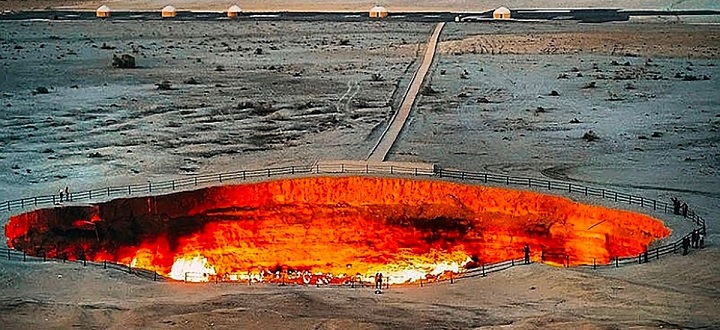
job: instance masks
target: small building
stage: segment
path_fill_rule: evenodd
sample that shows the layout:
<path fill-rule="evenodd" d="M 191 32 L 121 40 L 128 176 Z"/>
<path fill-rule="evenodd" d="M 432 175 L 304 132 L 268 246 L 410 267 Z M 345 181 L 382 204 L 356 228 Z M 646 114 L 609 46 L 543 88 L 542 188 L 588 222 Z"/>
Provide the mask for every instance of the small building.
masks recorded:
<path fill-rule="evenodd" d="M 493 13 L 493 19 L 510 19 L 511 17 L 511 12 L 508 8 L 504 7 L 498 7 Z"/>
<path fill-rule="evenodd" d="M 376 6 L 372 8 L 371 8 L 369 12 L 369 17 L 372 18 L 384 18 L 388 16 L 389 14 L 388 10 L 384 7 L 380 6 Z"/>
<path fill-rule="evenodd" d="M 97 9 L 96 12 L 96 17 L 101 18 L 109 18 L 110 16 L 110 9 L 108 6 L 104 5 L 103 5 Z"/>
<path fill-rule="evenodd" d="M 227 16 L 232 18 L 236 17 L 240 16 L 239 15 L 242 11 L 240 7 L 236 5 L 234 5 L 230 7 L 227 12 Z"/>
<path fill-rule="evenodd" d="M 174 6 L 168 5 L 163 8 L 161 12 L 161 16 L 164 18 L 174 18 L 176 15 L 176 10 Z"/>

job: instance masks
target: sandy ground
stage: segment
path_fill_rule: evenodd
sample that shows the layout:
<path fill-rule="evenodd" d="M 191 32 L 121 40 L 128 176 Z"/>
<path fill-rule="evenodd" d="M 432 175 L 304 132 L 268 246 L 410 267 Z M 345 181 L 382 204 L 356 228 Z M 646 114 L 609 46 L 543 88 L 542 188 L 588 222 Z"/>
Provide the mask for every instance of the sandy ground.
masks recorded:
<path fill-rule="evenodd" d="M 388 160 L 434 162 L 443 167 L 570 180 L 666 200 L 679 195 L 708 219 L 710 246 L 687 257 L 675 255 L 648 264 L 601 270 L 555 268 L 542 265 L 521 266 L 487 277 L 425 287 L 392 288 L 380 296 L 367 289 L 255 286 L 150 282 L 116 271 L 78 265 L 0 260 L 0 323 L 11 328 L 170 328 L 431 329 L 510 328 L 515 329 L 720 328 L 718 282 L 720 254 L 716 213 L 720 208 L 718 135 L 718 30 L 712 26 L 629 24 L 580 25 L 567 23 L 447 24 L 428 84 Z M 239 22 L 0 22 L 0 85 L 3 106 L 0 143 L 0 200 L 53 192 L 67 184 L 75 190 L 271 165 L 304 164 L 330 159 L 364 159 L 400 97 L 396 91 L 409 81 L 432 25 L 407 23 Z M 134 53 L 141 68 L 128 70 L 110 68 L 110 59 L 114 53 Z M 688 229 L 677 218 L 666 217 L 668 225 L 679 232 Z M 159 92 L 154 84 L 170 79 L 174 89 Z M 592 129 L 600 139 L 589 143 L 580 137 Z M 49 94 L 32 94 L 40 86 L 49 88 Z M 382 82 L 371 79 L 373 72 L 382 74 Z M 628 208 L 605 200 L 602 205 Z M 662 38 L 644 31 L 662 31 Z M 184 83 L 193 76 L 200 84 Z"/>

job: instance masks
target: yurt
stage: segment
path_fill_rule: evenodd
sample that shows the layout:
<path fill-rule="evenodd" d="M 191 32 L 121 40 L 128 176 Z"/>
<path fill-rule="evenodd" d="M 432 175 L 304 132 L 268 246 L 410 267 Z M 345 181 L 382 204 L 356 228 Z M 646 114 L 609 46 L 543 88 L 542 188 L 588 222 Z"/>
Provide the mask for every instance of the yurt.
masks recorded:
<path fill-rule="evenodd" d="M 163 18 L 172 18 L 176 16 L 176 10 L 174 6 L 168 5 L 162 9 L 161 14 Z"/>
<path fill-rule="evenodd" d="M 104 5 L 103 5 L 97 9 L 96 12 L 96 17 L 101 18 L 109 18 L 110 16 L 110 9 L 108 6 Z"/>
<path fill-rule="evenodd" d="M 376 6 L 372 8 L 371 8 L 369 12 L 369 17 L 372 18 L 383 18 L 387 17 L 389 13 L 387 9 L 384 7 L 380 6 Z"/>
<path fill-rule="evenodd" d="M 242 11 L 240 7 L 236 5 L 234 5 L 230 7 L 227 12 L 227 16 L 233 18 L 238 16 L 241 12 Z"/>
<path fill-rule="evenodd" d="M 493 18 L 496 19 L 510 19 L 511 17 L 511 13 L 509 9 L 505 7 L 498 7 L 493 13 Z"/>

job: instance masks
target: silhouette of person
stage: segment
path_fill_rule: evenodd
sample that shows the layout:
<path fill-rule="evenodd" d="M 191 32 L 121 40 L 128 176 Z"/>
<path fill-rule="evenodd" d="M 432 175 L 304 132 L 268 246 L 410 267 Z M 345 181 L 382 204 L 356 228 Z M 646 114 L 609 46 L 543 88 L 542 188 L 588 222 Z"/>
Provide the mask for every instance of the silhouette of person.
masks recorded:
<path fill-rule="evenodd" d="M 64 198 L 65 192 L 65 190 L 61 188 L 59 191 L 59 196 L 60 200 L 58 200 L 62 203 Z"/>
<path fill-rule="evenodd" d="M 64 193 L 65 195 L 66 201 L 70 201 L 70 193 L 68 185 L 67 187 L 66 185 L 64 189 Z"/>
<path fill-rule="evenodd" d="M 383 276 L 382 273 L 379 273 L 378 276 L 378 285 L 377 289 L 382 289 Z"/>
<path fill-rule="evenodd" d="M 688 205 L 685 203 L 683 203 L 681 207 L 682 211 L 682 213 L 683 217 L 687 218 L 688 214 Z"/>
<path fill-rule="evenodd" d="M 705 234 L 702 232 L 700 232 L 699 235 L 699 248 L 704 248 L 705 242 Z"/>
<path fill-rule="evenodd" d="M 525 264 L 529 264 L 530 262 L 530 249 L 528 244 L 525 244 L 524 249 L 524 260 Z"/>
<path fill-rule="evenodd" d="M 680 215 L 680 212 L 681 202 L 678 198 L 674 197 L 671 198 L 671 199 L 673 203 L 673 213 L 676 215 Z"/>
<path fill-rule="evenodd" d="M 688 254 L 688 250 L 690 245 L 690 238 L 686 236 L 682 239 L 683 256 Z"/>

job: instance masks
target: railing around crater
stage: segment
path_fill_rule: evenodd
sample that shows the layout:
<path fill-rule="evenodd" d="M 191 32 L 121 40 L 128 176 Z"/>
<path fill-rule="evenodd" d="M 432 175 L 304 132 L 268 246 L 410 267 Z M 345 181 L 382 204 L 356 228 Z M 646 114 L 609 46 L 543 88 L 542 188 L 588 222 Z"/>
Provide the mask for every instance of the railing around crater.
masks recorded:
<path fill-rule="evenodd" d="M 88 266 L 101 267 L 105 269 L 118 270 L 146 279 L 152 280 L 154 281 L 163 280 L 163 277 L 156 272 L 119 263 L 112 261 L 91 261 L 75 259 L 53 258 L 42 256 L 32 256 L 20 251 L 4 247 L 0 247 L 0 259 L 10 261 L 33 262 L 49 262 L 73 264 L 80 264 L 84 266 Z"/>
<path fill-rule="evenodd" d="M 519 177 L 481 172 L 474 172 L 436 168 L 425 168 L 378 164 L 338 163 L 321 165 L 291 166 L 253 170 L 247 170 L 195 176 L 158 182 L 123 186 L 114 186 L 84 191 L 74 192 L 61 201 L 59 195 L 46 195 L 5 201 L 0 204 L 2 210 L 10 211 L 18 209 L 48 205 L 58 205 L 64 202 L 98 201 L 116 197 L 125 197 L 179 191 L 192 187 L 207 187 L 217 184 L 248 181 L 273 177 L 286 177 L 316 175 L 364 175 L 419 176 L 477 182 L 487 184 L 546 189 L 550 191 L 561 191 L 606 199 L 620 203 L 626 203 L 658 211 L 680 215 L 694 223 L 699 231 L 706 237 L 707 233 L 705 220 L 692 210 L 688 210 L 683 214 L 672 204 L 665 202 L 615 191 L 603 188 L 592 187 L 566 182 L 524 177 Z M 650 249 L 636 256 L 626 257 L 612 257 L 609 264 L 579 265 L 595 269 L 602 267 L 617 267 L 628 264 L 649 262 L 662 256 L 678 253 L 683 247 L 683 239 L 692 237 L 691 232 L 676 241 Z M 485 265 L 480 268 L 467 271 L 450 280 L 481 276 L 497 271 L 509 268 L 519 264 L 515 259 L 509 261 Z M 575 265 L 567 254 L 553 254 L 547 251 L 540 260 L 548 259 L 565 266 Z M 5 253 L 9 260 L 13 257 L 36 261 L 39 257 L 30 257 L 19 251 L 0 247 L 0 253 Z M 123 265 L 110 262 L 102 262 L 105 268 L 121 268 L 140 273 L 144 271 Z M 99 264 L 87 261 L 74 261 L 86 264 Z M 157 273 L 145 271 L 149 273 L 153 278 L 157 278 Z"/>

